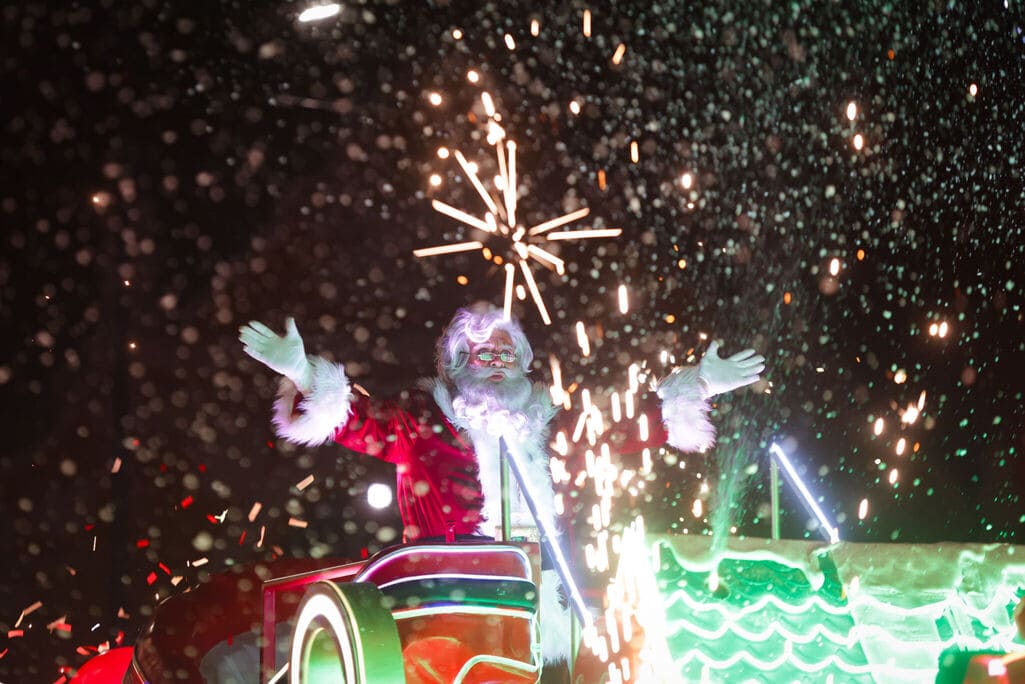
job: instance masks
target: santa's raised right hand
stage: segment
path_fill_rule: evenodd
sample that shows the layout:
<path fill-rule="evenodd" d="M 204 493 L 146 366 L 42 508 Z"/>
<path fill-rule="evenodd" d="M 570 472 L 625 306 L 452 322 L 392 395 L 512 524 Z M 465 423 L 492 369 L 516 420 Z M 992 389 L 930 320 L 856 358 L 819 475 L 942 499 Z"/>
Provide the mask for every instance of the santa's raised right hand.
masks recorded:
<path fill-rule="evenodd" d="M 239 339 L 244 345 L 243 351 L 248 355 L 291 380 L 304 393 L 309 392 L 312 384 L 312 367 L 307 359 L 303 341 L 297 329 L 294 318 L 288 317 L 285 323 L 285 335 L 281 336 L 259 321 L 251 321 L 239 328 Z"/>

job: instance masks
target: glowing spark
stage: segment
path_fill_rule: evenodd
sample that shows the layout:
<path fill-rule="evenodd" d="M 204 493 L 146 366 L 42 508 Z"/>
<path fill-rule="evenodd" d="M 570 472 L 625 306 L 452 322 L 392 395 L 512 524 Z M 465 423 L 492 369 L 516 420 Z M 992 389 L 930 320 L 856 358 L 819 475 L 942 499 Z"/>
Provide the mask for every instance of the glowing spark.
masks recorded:
<path fill-rule="evenodd" d="M 493 232 L 493 227 L 486 222 L 472 216 L 438 200 L 432 200 L 432 207 L 438 212 L 449 216 L 465 224 L 479 229 L 485 232 Z"/>
<path fill-rule="evenodd" d="M 639 150 L 637 141 L 632 141 L 630 147 L 630 155 L 632 163 L 636 164 L 639 160 Z"/>
<path fill-rule="evenodd" d="M 467 73 L 467 80 L 472 83 L 477 83 L 480 79 L 479 73 L 474 70 L 469 70 Z"/>
<path fill-rule="evenodd" d="M 552 395 L 553 404 L 560 405 L 569 398 L 562 385 L 561 365 L 558 360 L 554 355 L 550 355 L 549 359 L 552 377 L 551 395 Z M 565 435 L 561 430 L 557 436 L 557 444 L 560 438 L 561 438 L 564 449 L 558 452 L 564 455 L 567 453 L 565 443 Z"/>
<path fill-rule="evenodd" d="M 463 36 L 463 32 L 460 29 L 456 28 L 458 29 L 453 29 L 451 34 L 454 40 L 461 40 Z"/>
<path fill-rule="evenodd" d="M 621 284 L 618 289 L 618 299 L 619 309 L 622 314 L 626 314 L 629 309 L 629 304 L 626 285 Z"/>
<path fill-rule="evenodd" d="M 435 106 L 439 106 L 443 101 L 442 97 L 439 93 L 435 92 L 431 92 L 428 96 L 428 100 L 431 105 Z"/>
<path fill-rule="evenodd" d="M 506 278 L 504 292 L 504 299 L 503 310 L 504 320 L 511 320 L 511 308 L 515 276 L 515 267 L 510 263 L 505 263 L 505 267 Z"/>
<path fill-rule="evenodd" d="M 515 216 L 516 210 L 517 177 L 516 174 L 516 144 L 512 141 L 508 141 L 506 147 L 508 154 L 508 162 L 506 190 L 504 196 L 509 226 L 516 226 Z"/>
<path fill-rule="evenodd" d="M 884 429 L 885 425 L 883 418 L 878 418 L 874 423 L 873 429 L 873 433 L 877 436 L 881 435 Z"/>
<path fill-rule="evenodd" d="M 577 115 L 580 113 L 581 109 L 580 105 L 575 99 L 569 103 L 569 108 L 572 114 Z"/>
<path fill-rule="evenodd" d="M 561 240 L 584 239 L 610 237 L 619 237 L 622 233 L 622 229 L 590 229 L 586 230 L 559 232 L 548 235 L 548 240 Z"/>
<path fill-rule="evenodd" d="M 903 454 L 906 448 L 906 439 L 902 437 L 898 441 L 895 451 L 898 456 Z"/>
<path fill-rule="evenodd" d="M 852 144 L 855 150 L 859 150 L 863 149 L 864 143 L 864 137 L 860 134 L 853 135 Z"/>
<path fill-rule="evenodd" d="M 515 43 L 513 38 L 511 34 L 505 34 L 504 39 L 505 43 L 507 47 L 510 51 L 515 50 Z"/>
<path fill-rule="evenodd" d="M 330 3 L 322 5 L 309 7 L 298 16 L 298 21 L 305 23 L 326 19 L 334 16 L 339 13 L 341 8 L 339 4 L 335 3 Z"/>
<path fill-rule="evenodd" d="M 490 211 L 496 214 L 498 213 L 498 208 L 489 194 L 483 186 L 476 173 L 476 168 L 470 165 L 460 151 L 456 150 L 455 155 L 456 159 Z"/>
<path fill-rule="evenodd" d="M 612 57 L 613 64 L 618 65 L 620 64 L 625 54 L 626 48 L 625 43 L 620 43 Z"/>
<path fill-rule="evenodd" d="M 583 24 L 582 28 L 584 36 L 589 38 L 591 35 L 591 11 L 588 9 L 586 9 L 583 14 Z"/>
<path fill-rule="evenodd" d="M 978 92 L 978 88 L 977 84 L 973 83 L 969 85 L 969 93 L 972 97 L 976 96 Z"/>
<path fill-rule="evenodd" d="M 829 272 L 831 276 L 837 276 L 840 270 L 840 262 L 838 258 L 833 258 L 830 263 L 829 268 Z"/>
<path fill-rule="evenodd" d="M 700 519 L 703 514 L 703 504 L 701 499 L 695 499 L 692 506 L 692 513 L 695 518 Z"/>
<path fill-rule="evenodd" d="M 693 175 L 689 172 L 685 172 L 681 178 L 681 184 L 684 189 L 690 189 L 693 185 Z"/>
<path fill-rule="evenodd" d="M 585 217 L 589 214 L 589 208 L 584 208 L 542 223 L 528 229 L 527 234 L 533 236 L 541 234 L 560 226 L 570 223 Z"/>
<path fill-rule="evenodd" d="M 590 352 L 589 340 L 587 336 L 585 327 L 582 321 L 578 321 L 576 324 L 576 330 L 578 345 L 580 346 L 582 354 L 585 357 L 589 356 Z"/>
<path fill-rule="evenodd" d="M 488 117 L 494 117 L 496 112 L 493 101 L 489 93 L 483 92 L 481 95 L 481 99 L 485 112 Z"/>
<path fill-rule="evenodd" d="M 539 35 L 540 27 L 539 21 L 536 19 L 532 19 L 530 26 L 530 32 L 532 36 L 536 37 Z"/>
<path fill-rule="evenodd" d="M 544 323 L 549 326 L 552 323 L 543 301 L 527 261 L 520 259 L 520 266 L 529 290 L 532 296 Z"/>
<path fill-rule="evenodd" d="M 469 241 L 471 242 L 458 243 L 414 250 L 414 255 L 418 257 L 425 257 L 476 250 L 482 248 L 483 244 L 478 241 Z"/>
<path fill-rule="evenodd" d="M 526 246 L 526 251 L 532 256 L 540 261 L 549 263 L 555 268 L 557 273 L 561 275 L 565 273 L 564 262 L 565 261 L 547 251 L 532 244 Z"/>
<path fill-rule="evenodd" d="M 857 106 L 855 102 L 852 101 L 847 104 L 846 113 L 847 119 L 850 121 L 854 121 L 858 114 L 858 110 Z"/>
<path fill-rule="evenodd" d="M 478 172 L 477 165 L 471 162 L 457 149 L 454 153 L 457 162 L 486 207 L 483 219 L 436 199 L 432 200 L 432 207 L 437 211 L 465 225 L 506 241 L 506 247 L 513 255 L 501 256 L 478 241 L 414 250 L 416 257 L 467 251 L 479 246 L 485 259 L 499 265 L 516 257 L 526 285 L 542 319 L 549 326 L 551 321 L 531 269 L 531 259 L 561 275 L 565 273 L 565 260 L 537 243 L 543 241 L 614 237 L 622 234 L 622 229 L 587 230 L 547 234 L 553 229 L 573 222 L 588 215 L 589 209 L 583 208 L 527 228 L 516 223 L 518 185 L 516 157 L 517 147 L 515 141 L 506 139 L 506 133 L 498 123 L 493 101 L 489 93 L 481 93 L 481 100 L 489 119 L 487 126 L 489 144 L 494 145 L 499 173 L 492 178 L 494 187 L 501 194 L 498 201 L 485 187 Z M 509 267 L 506 271 L 505 302 L 505 315 L 510 317 L 512 295 L 525 300 L 527 290 L 515 283 L 515 268 Z M 434 173 L 427 181 L 433 186 L 441 185 L 442 177 Z M 445 159 L 449 156 L 448 148 L 438 148 L 438 156 Z"/>

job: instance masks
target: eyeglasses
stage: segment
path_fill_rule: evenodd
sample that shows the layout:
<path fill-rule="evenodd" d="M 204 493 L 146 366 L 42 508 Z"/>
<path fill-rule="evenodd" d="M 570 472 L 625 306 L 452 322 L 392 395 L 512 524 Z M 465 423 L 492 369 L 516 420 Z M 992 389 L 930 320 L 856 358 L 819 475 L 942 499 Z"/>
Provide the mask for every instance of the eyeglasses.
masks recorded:
<path fill-rule="evenodd" d="M 506 351 L 498 352 L 498 353 L 487 351 L 479 351 L 474 355 L 477 360 L 486 363 L 498 359 L 504 363 L 511 363 L 516 361 L 517 357 L 515 353 Z"/>

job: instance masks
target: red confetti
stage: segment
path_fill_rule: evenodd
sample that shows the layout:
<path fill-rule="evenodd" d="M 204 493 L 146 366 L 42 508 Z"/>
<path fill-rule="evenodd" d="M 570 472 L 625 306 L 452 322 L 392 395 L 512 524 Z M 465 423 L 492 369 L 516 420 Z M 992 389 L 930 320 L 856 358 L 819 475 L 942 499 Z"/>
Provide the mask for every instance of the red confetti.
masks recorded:
<path fill-rule="evenodd" d="M 188 508 L 193 502 L 193 496 L 189 495 L 181 501 L 181 505 L 182 509 Z"/>
<path fill-rule="evenodd" d="M 155 572 L 150 572 L 148 576 L 147 577 L 147 584 L 149 585 L 153 585 L 157 579 L 157 576 Z"/>
<path fill-rule="evenodd" d="M 84 526 L 84 530 L 88 532 L 88 531 L 92 531 L 95 527 L 95 524 L 87 524 Z"/>
<path fill-rule="evenodd" d="M 362 560 L 363 559 L 367 559 L 369 554 L 367 548 L 363 547 L 360 552 Z"/>
<path fill-rule="evenodd" d="M 12 638 L 21 637 L 24 635 L 24 630 L 18 629 L 9 630 L 7 634 L 8 638 Z"/>
<path fill-rule="evenodd" d="M 9 650 L 5 648 L 3 651 L 0 651 L 0 658 L 1 660 L 4 656 L 5 657 Z"/>
<path fill-rule="evenodd" d="M 168 575 L 170 576 L 171 572 L 169 568 L 164 564 L 159 562 L 158 567 Z"/>
<path fill-rule="evenodd" d="M 206 472 L 206 468 L 205 464 L 201 464 L 198 466 L 198 470 L 202 473 L 204 473 Z"/>
<path fill-rule="evenodd" d="M 214 524 L 218 524 L 219 522 L 218 518 L 210 514 L 206 514 L 208 515 L 206 516 L 210 523 Z"/>
<path fill-rule="evenodd" d="M 147 539 L 139 539 L 141 540 L 137 540 L 136 544 L 137 548 L 147 548 L 150 544 L 149 540 Z"/>
<path fill-rule="evenodd" d="M 240 536 L 238 543 L 240 545 L 242 545 L 246 537 L 246 532 L 244 529 L 242 533 Z"/>
<path fill-rule="evenodd" d="M 266 444 L 268 447 L 273 449 L 274 447 L 274 442 L 270 441 L 267 441 Z"/>

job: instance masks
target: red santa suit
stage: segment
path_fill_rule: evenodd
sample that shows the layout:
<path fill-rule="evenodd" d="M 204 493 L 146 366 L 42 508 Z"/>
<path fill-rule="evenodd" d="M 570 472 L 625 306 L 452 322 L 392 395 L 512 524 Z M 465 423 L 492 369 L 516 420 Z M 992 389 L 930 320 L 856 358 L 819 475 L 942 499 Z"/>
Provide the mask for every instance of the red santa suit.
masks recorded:
<path fill-rule="evenodd" d="M 312 389 L 307 395 L 300 394 L 292 382 L 283 378 L 275 406 L 274 423 L 280 436 L 298 444 L 319 445 L 330 441 L 396 465 L 397 500 L 404 525 L 405 540 L 452 535 L 492 533 L 499 502 L 494 494 L 485 499 L 484 492 L 495 492 L 498 480 L 498 434 L 517 440 L 527 458 L 526 471 L 540 514 L 556 524 L 551 480 L 548 471 L 548 427 L 558 409 L 542 398 L 545 391 L 535 387 L 534 409 L 525 414 L 499 411 L 483 412 L 461 404 L 441 382 L 434 381 L 421 388 L 404 392 L 394 401 L 382 401 L 352 392 L 342 366 L 317 357 L 309 357 L 314 367 Z M 707 415 L 709 409 L 694 368 L 686 368 L 669 376 L 658 389 L 665 430 L 653 419 L 647 441 L 621 430 L 603 437 L 618 453 L 629 453 L 666 443 L 688 451 L 707 449 L 715 437 Z M 657 411 L 654 395 L 639 404 L 639 412 Z M 491 525 L 482 530 L 485 520 Z"/>
<path fill-rule="evenodd" d="M 398 498 L 406 540 L 461 534 L 491 534 L 500 519 L 499 435 L 516 442 L 515 449 L 526 458 L 524 476 L 532 492 L 537 510 L 547 529 L 558 529 L 553 488 L 549 472 L 548 427 L 558 409 L 552 405 L 542 387 L 537 386 L 521 411 L 469 405 L 437 379 L 420 390 L 407 391 L 396 401 L 381 401 L 353 393 L 342 365 L 312 356 L 311 390 L 303 396 L 292 381 L 283 378 L 275 406 L 274 423 L 279 436 L 299 444 L 314 446 L 331 441 L 395 464 Z M 696 368 L 685 368 L 668 376 L 658 388 L 665 431 L 658 429 L 658 421 L 649 421 L 651 435 L 646 443 L 615 433 L 602 436 L 619 454 L 665 443 L 690 451 L 707 449 L 715 435 L 708 418 L 709 406 Z M 554 570 L 542 571 L 540 602 L 542 651 L 546 662 L 556 662 L 569 657 L 569 615 L 558 594 L 559 581 Z M 529 523 L 529 514 L 518 495 L 513 506 L 513 524 Z M 649 399 L 653 411 L 657 399 Z"/>

